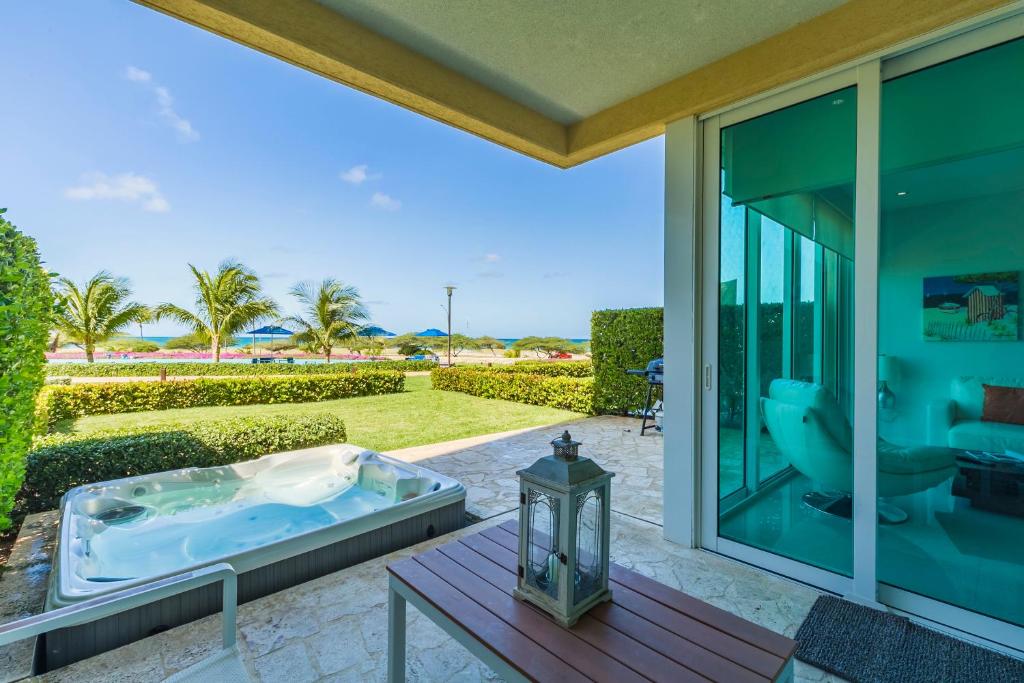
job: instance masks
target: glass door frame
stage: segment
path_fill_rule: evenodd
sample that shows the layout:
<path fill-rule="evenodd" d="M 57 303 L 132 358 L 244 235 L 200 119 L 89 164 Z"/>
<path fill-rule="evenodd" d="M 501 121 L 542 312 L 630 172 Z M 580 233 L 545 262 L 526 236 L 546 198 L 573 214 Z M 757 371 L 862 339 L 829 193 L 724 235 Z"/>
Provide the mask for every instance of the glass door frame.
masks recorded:
<path fill-rule="evenodd" d="M 721 130 L 729 126 L 854 85 L 860 86 L 857 68 L 850 68 L 791 88 L 778 94 L 702 119 L 703 150 L 701 199 L 702 203 L 702 299 L 701 362 L 706 380 L 701 399 L 701 517 L 700 541 L 704 548 L 843 595 L 853 595 L 854 579 L 730 540 L 718 535 L 719 510 L 718 479 L 718 391 L 719 249 Z M 860 216 L 860 154 L 858 148 L 858 170 L 857 215 Z M 860 292 L 855 290 L 855 301 L 860 299 Z M 858 103 L 862 96 L 858 86 Z M 748 464 L 746 470 L 757 470 Z M 870 539 L 873 554 L 874 538 Z M 854 529 L 861 527 L 855 520 Z M 858 105 L 858 130 L 860 121 Z"/>
<path fill-rule="evenodd" d="M 695 346 L 702 385 L 698 387 L 697 436 L 697 540 L 702 548 L 844 596 L 855 601 L 906 614 L 964 638 L 1020 656 L 1024 653 L 1024 630 L 1020 627 L 877 581 L 876 563 L 877 519 L 877 411 L 878 279 L 880 218 L 879 195 L 879 136 L 882 81 L 1016 38 L 1024 37 L 1024 3 L 1017 2 L 889 49 L 842 68 L 789 85 L 767 95 L 699 117 L 695 150 L 698 173 L 696 262 L 700 292 L 697 299 L 699 327 Z M 856 237 L 854 271 L 854 344 L 853 365 L 854 457 L 853 578 L 844 576 L 719 537 L 718 440 L 718 354 L 720 166 L 720 135 L 722 128 L 853 85 L 858 86 L 856 197 Z"/>

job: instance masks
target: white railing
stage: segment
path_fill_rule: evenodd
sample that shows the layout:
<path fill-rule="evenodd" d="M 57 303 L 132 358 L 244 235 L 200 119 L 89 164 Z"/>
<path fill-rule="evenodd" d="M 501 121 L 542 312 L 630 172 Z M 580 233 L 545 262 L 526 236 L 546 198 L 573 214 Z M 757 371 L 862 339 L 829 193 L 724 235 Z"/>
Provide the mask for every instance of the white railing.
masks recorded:
<path fill-rule="evenodd" d="M 133 608 L 143 606 L 164 598 L 217 582 L 223 582 L 222 626 L 224 650 L 233 647 L 236 641 L 237 591 L 237 576 L 233 567 L 226 563 L 219 563 L 117 592 L 0 625 L 0 646 L 58 629 L 86 624 Z"/>

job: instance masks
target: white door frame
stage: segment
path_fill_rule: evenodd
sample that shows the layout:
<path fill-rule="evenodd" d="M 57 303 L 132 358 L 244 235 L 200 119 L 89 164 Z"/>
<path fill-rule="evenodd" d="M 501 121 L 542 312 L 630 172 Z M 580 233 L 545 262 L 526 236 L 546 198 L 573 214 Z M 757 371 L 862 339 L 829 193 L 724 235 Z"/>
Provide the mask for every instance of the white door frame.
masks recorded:
<path fill-rule="evenodd" d="M 718 536 L 718 530 L 718 332 L 719 280 L 720 158 L 720 131 L 725 127 L 857 84 L 858 69 L 847 69 L 791 88 L 745 105 L 705 118 L 703 122 L 702 247 L 703 276 L 701 313 L 702 329 L 701 337 L 703 389 L 701 403 L 701 478 L 700 539 L 702 547 L 836 593 L 848 595 L 853 591 L 854 582 L 850 577 L 815 567 Z M 873 523 L 870 528 L 872 551 L 874 528 Z M 874 585 L 874 573 L 867 579 Z"/>
<path fill-rule="evenodd" d="M 1024 35 L 1024 2 L 1019 1 L 871 55 L 843 67 L 783 87 L 759 97 L 687 121 L 685 152 L 697 166 L 696 179 L 686 175 L 686 209 L 696 229 L 689 237 L 687 298 L 698 334 L 689 338 L 685 350 L 693 353 L 694 362 L 673 380 L 693 379 L 691 403 L 684 406 L 693 426 L 683 432 L 698 454 L 688 454 L 686 476 L 693 476 L 693 496 L 688 496 L 685 541 L 876 607 L 885 605 L 955 634 L 1019 656 L 1024 652 L 1024 630 L 1020 627 L 877 581 L 876 464 L 877 406 L 875 399 L 876 378 L 879 217 L 878 177 L 880 100 L 881 83 L 886 80 Z M 720 174 L 720 128 L 854 84 L 858 85 L 855 293 L 854 413 L 855 417 L 855 486 L 853 579 L 718 537 L 718 416 L 717 393 Z M 670 285 L 668 261 L 666 265 L 666 359 L 669 355 L 669 303 L 677 294 Z M 666 440 L 666 482 L 686 480 L 669 476 L 668 444 Z M 666 499 L 666 537 L 675 540 L 669 532 L 670 507 Z M 667 143 L 667 167 L 672 161 L 673 147 Z M 676 353 L 684 352 L 684 345 L 676 344 Z M 666 201 L 666 230 L 670 223 Z M 666 234 L 666 259 L 670 249 Z M 674 192 L 666 188 L 666 199 Z"/>

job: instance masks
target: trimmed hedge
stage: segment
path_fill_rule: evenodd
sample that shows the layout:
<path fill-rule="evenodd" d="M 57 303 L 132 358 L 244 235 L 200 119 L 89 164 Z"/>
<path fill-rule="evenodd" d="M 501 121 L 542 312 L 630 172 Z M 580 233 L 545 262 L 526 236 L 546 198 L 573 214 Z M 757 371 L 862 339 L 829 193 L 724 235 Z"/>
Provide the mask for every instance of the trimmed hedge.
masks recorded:
<path fill-rule="evenodd" d="M 505 373 L 535 374 L 556 377 L 592 377 L 594 373 L 593 364 L 589 361 L 534 361 L 520 362 L 510 365 L 497 365 L 489 367 L 469 366 L 475 369 L 483 369 L 494 372 Z"/>
<path fill-rule="evenodd" d="M 374 370 L 428 371 L 438 366 L 435 361 L 386 360 L 345 363 L 286 364 L 282 363 L 255 364 L 249 363 L 158 362 L 98 363 L 72 363 L 50 362 L 45 365 L 47 376 L 73 377 L 159 377 L 161 368 L 166 368 L 170 376 L 213 376 L 325 375 L 330 374 L 347 374 L 355 372 Z"/>
<path fill-rule="evenodd" d="M 33 430 L 33 409 L 37 394 L 43 385 L 43 368 L 54 302 L 48 275 L 42 268 L 35 241 L 21 233 L 3 217 L 0 208 L 0 532 L 11 527 L 10 515 L 17 494 L 22 485 L 26 455 L 30 447 Z"/>
<path fill-rule="evenodd" d="M 588 377 L 583 378 L 508 372 L 494 372 L 493 368 L 481 369 L 470 367 L 436 368 L 431 374 L 432 385 L 434 389 L 459 392 L 485 398 L 500 399 L 522 403 L 558 408 L 588 414 L 593 414 L 594 380 Z"/>
<path fill-rule="evenodd" d="M 642 409 L 648 383 L 644 378 L 625 374 L 627 369 L 644 369 L 649 361 L 664 356 L 663 308 L 640 308 L 596 311 L 592 314 L 591 347 L 595 381 L 594 395 L 596 412 L 606 414 L 625 414 Z"/>
<path fill-rule="evenodd" d="M 346 435 L 343 420 L 331 414 L 290 416 L 261 416 L 188 424 L 177 428 L 157 427 L 97 432 L 86 435 L 52 435 L 38 439 L 27 461 L 22 503 L 27 512 L 37 512 L 57 507 L 62 496 L 70 489 L 85 484 L 189 467 L 223 466 L 273 453 L 344 442 Z"/>
<path fill-rule="evenodd" d="M 404 374 L 396 371 L 368 371 L 355 373 L 301 377 L 262 377 L 184 380 L 161 382 L 148 381 L 81 384 L 45 387 L 39 397 L 38 419 L 51 428 L 60 421 L 95 414 L 109 414 L 208 406 L 222 406 L 310 402 L 404 392 Z"/>

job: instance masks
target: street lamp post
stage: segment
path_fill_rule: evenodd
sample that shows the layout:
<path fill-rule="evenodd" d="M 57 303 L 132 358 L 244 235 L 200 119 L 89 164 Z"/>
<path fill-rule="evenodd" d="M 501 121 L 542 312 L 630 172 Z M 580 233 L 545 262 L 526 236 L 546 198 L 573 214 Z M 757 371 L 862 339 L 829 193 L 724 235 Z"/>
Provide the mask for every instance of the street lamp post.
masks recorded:
<path fill-rule="evenodd" d="M 451 323 L 452 319 L 452 297 L 453 291 L 457 288 L 453 285 L 445 285 L 448 300 L 447 313 L 447 321 L 448 325 L 447 330 L 447 364 L 450 368 L 452 364 L 451 356 L 452 350 L 452 327 Z"/>

